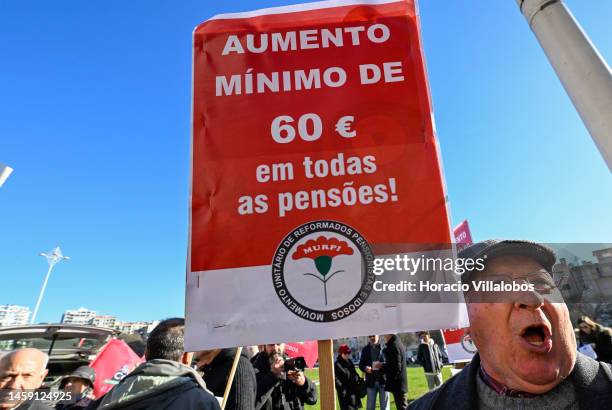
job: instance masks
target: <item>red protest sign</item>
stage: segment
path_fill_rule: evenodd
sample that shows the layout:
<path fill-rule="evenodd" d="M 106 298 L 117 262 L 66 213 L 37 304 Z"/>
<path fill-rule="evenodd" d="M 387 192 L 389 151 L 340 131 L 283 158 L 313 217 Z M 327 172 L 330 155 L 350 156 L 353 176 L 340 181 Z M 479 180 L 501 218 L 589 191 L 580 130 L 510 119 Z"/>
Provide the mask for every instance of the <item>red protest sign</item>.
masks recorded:
<path fill-rule="evenodd" d="M 443 338 L 445 342 L 447 350 L 449 362 L 453 363 L 471 361 L 477 350 L 469 334 L 469 328 L 463 328 L 459 329 L 442 329 Z"/>
<path fill-rule="evenodd" d="M 101 348 L 99 352 L 90 365 L 95 371 L 94 395 L 98 398 L 107 393 L 136 367 L 140 364 L 144 362 L 124 341 L 116 339 L 112 339 Z"/>
<path fill-rule="evenodd" d="M 374 280 L 370 266 L 373 255 L 391 255 L 412 250 L 415 243 L 450 243 L 450 230 L 415 6 L 414 1 L 358 0 L 322 2 L 217 16 L 197 27 L 194 32 L 193 122 L 190 243 L 187 282 L 187 345 L 193 347 L 251 344 L 299 338 L 307 339 L 345 336 L 358 330 L 357 322 L 372 326 L 374 317 L 380 329 L 369 328 L 365 333 L 381 333 L 415 324 L 397 322 L 397 315 L 365 304 Z"/>
<path fill-rule="evenodd" d="M 447 348 L 448 356 L 450 363 L 470 361 L 476 351 L 476 349 L 469 335 L 469 327 L 456 329 L 443 329 L 443 335 Z M 467 247 L 473 243 L 472 237 L 468 221 L 464 220 L 453 229 L 453 234 L 458 252 Z"/>

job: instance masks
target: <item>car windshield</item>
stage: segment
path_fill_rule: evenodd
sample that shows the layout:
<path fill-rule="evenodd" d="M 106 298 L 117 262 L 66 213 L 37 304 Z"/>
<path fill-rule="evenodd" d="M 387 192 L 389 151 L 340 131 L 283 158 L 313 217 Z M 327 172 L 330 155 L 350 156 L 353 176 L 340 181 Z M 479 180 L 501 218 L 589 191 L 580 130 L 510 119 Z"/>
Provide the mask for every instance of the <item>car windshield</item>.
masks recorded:
<path fill-rule="evenodd" d="M 50 388 L 56 388 L 61 378 L 69 374 L 82 365 L 88 365 L 96 356 L 101 348 L 117 333 L 111 329 L 101 328 L 90 326 L 81 326 L 58 324 L 36 325 L 0 328 L 0 356 L 8 351 L 26 348 L 35 348 L 49 354 L 48 373 L 43 386 Z"/>
<path fill-rule="evenodd" d="M 15 337 L 14 339 L 0 340 L 0 351 L 7 351 L 24 348 L 35 348 L 47 352 L 53 346 L 52 353 L 66 353 L 69 351 L 97 351 L 104 343 L 108 336 L 106 335 L 101 335 L 97 337 L 63 337 L 60 335 L 56 335 L 57 337 L 54 342 L 52 335 L 48 337 L 42 336 Z"/>
<path fill-rule="evenodd" d="M 75 355 L 73 354 L 85 355 L 96 353 L 113 334 L 112 330 L 89 327 L 81 327 L 57 325 L 58 326 L 33 326 L 9 328 L 0 329 L 0 352 L 26 348 L 35 348 L 50 354 L 52 360 L 56 356 Z"/>

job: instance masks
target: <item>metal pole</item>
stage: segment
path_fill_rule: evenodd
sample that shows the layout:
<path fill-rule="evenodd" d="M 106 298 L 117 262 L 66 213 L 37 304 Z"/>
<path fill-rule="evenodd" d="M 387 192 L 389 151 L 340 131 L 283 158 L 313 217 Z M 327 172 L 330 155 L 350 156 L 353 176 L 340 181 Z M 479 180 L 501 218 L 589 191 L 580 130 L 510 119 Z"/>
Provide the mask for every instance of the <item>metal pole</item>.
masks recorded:
<path fill-rule="evenodd" d="M 33 325 L 39 309 L 50 275 L 54 266 L 58 263 L 63 260 L 69 260 L 71 257 L 64 256 L 61 251 L 59 246 L 47 253 L 41 253 L 40 256 L 44 256 L 49 266 L 41 291 L 39 295 L 37 303 L 30 322 Z"/>
<path fill-rule="evenodd" d="M 41 303 L 50 275 L 54 266 L 54 264 L 50 264 L 47 273 L 40 293 L 38 299 L 31 319 L 30 324 L 34 324 L 35 319 Z"/>
<path fill-rule="evenodd" d="M 539 42 L 604 159 L 610 171 L 612 170 L 612 73 L 606 62 L 589 39 L 562 0 L 515 0 Z"/>

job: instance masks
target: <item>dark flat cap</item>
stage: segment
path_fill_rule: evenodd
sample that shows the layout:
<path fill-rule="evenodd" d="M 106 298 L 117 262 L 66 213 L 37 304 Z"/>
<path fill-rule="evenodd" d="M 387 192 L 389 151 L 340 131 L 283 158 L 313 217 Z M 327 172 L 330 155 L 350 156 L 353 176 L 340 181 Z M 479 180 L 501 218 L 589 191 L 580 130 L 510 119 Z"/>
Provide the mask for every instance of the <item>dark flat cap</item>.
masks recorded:
<path fill-rule="evenodd" d="M 522 240 L 504 240 L 494 239 L 476 243 L 467 247 L 458 253 L 458 257 L 462 259 L 470 259 L 485 258 L 485 267 L 488 260 L 500 256 L 506 256 L 513 255 L 529 257 L 541 264 L 548 272 L 552 272 L 552 268 L 556 261 L 556 257 L 554 251 L 548 247 L 532 241 Z M 471 272 L 466 272 L 467 274 L 461 279 L 465 280 L 469 277 Z"/>

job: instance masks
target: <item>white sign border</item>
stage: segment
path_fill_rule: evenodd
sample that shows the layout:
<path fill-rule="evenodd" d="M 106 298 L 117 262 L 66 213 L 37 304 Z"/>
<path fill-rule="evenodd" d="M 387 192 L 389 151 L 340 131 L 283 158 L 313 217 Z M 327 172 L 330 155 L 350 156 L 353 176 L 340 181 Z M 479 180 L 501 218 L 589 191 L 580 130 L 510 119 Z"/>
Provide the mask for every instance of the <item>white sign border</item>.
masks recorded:
<path fill-rule="evenodd" d="M 227 13 L 216 15 L 205 21 L 228 19 L 250 18 L 266 15 L 280 14 L 315 10 L 354 5 L 379 5 L 391 3 L 404 3 L 406 0 L 330 0 L 324 1 L 314 2 L 292 5 L 267 8 L 246 12 Z"/>

